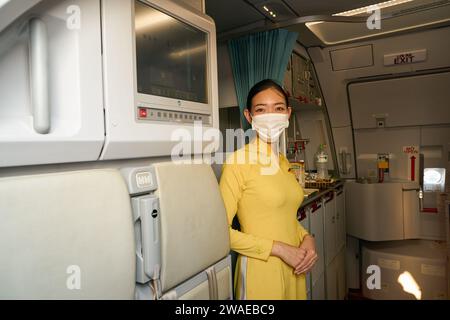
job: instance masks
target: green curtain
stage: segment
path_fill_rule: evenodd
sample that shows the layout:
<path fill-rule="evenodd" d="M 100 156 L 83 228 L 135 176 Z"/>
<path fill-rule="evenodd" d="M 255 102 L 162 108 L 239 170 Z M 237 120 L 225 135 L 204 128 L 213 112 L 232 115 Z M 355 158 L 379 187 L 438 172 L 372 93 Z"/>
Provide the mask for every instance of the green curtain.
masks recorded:
<path fill-rule="evenodd" d="M 299 34 L 282 29 L 277 29 L 249 35 L 237 39 L 233 39 L 228 42 L 228 46 L 232 68 L 237 97 L 241 114 L 242 123 L 244 130 L 248 129 L 250 126 L 243 115 L 243 112 L 246 107 L 246 101 L 248 93 L 252 86 L 261 80 L 270 78 L 282 85 L 288 61 Z"/>

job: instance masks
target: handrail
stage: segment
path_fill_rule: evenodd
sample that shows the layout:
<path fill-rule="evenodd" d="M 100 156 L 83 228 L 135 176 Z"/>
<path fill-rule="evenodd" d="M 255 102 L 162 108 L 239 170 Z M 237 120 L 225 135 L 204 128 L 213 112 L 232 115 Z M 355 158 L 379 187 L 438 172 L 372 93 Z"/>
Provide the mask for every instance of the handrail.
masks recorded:
<path fill-rule="evenodd" d="M 47 134 L 50 130 L 50 114 L 49 99 L 48 76 L 48 41 L 46 25 L 41 19 L 37 18 L 30 19 L 30 74 L 31 101 L 33 112 L 33 127 L 36 132 L 42 134 Z"/>

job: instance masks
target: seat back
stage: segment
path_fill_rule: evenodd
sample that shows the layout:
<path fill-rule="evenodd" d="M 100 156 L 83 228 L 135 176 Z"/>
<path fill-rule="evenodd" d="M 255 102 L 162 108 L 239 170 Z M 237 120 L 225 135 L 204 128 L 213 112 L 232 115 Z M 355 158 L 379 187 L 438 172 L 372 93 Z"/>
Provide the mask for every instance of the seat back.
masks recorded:
<path fill-rule="evenodd" d="M 161 215 L 161 289 L 163 293 L 216 263 L 227 256 L 230 250 L 228 225 L 224 206 L 216 178 L 211 167 L 205 164 L 189 164 L 159 163 L 154 165 L 156 175 L 158 183 L 158 188 L 155 193 L 159 198 Z"/>
<path fill-rule="evenodd" d="M 131 208 L 128 192 L 121 176 L 117 170 L 93 170 L 4 178 L 0 180 L 0 299 L 130 299 L 134 298 L 135 280 L 135 250 Z"/>

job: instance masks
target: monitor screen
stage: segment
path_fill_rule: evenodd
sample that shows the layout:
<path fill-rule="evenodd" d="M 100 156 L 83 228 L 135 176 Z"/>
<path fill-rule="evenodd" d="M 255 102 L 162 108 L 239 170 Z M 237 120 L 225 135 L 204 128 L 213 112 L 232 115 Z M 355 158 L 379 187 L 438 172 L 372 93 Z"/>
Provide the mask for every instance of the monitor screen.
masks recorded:
<path fill-rule="evenodd" d="M 136 55 L 137 73 L 137 89 L 138 93 L 165 97 L 202 103 L 208 103 L 207 84 L 207 34 L 144 3 L 136 0 L 135 8 Z"/>

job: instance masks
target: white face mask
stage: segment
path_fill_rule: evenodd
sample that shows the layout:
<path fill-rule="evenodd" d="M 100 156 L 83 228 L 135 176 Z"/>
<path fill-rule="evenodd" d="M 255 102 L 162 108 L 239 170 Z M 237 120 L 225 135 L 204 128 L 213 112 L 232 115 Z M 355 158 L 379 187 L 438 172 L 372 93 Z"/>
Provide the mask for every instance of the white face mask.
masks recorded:
<path fill-rule="evenodd" d="M 262 115 L 252 116 L 252 129 L 257 131 L 259 136 L 263 141 L 268 142 L 276 142 L 279 138 L 283 132 L 289 125 L 289 115 L 282 113 L 267 113 Z"/>

